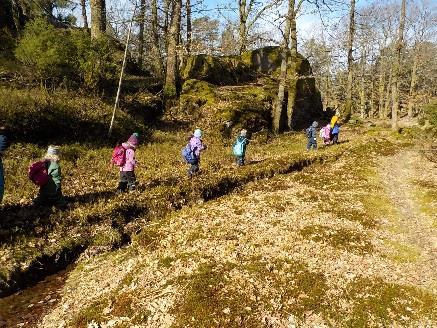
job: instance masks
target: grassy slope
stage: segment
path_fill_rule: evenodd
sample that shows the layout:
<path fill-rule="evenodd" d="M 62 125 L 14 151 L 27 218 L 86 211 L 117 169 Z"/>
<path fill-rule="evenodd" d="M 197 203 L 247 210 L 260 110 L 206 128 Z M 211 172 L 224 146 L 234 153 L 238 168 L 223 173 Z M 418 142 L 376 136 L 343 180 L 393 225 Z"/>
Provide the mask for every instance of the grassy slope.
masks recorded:
<path fill-rule="evenodd" d="M 379 193 L 372 197 L 350 194 L 332 198 L 332 202 L 320 202 L 320 193 L 314 187 L 321 187 L 326 179 L 346 190 L 352 186 L 365 192 L 369 174 L 366 167 L 356 166 L 357 162 L 343 164 L 330 177 L 303 170 L 289 182 L 287 177 L 274 179 L 266 183 L 256 183 L 240 196 L 231 196 L 200 206 L 188 207 L 163 221 L 164 214 L 187 203 L 195 204 L 198 200 L 212 198 L 245 183 L 277 173 L 284 173 L 309 163 L 317 157 L 333 159 L 345 153 L 356 160 L 369 153 L 374 154 L 388 151 L 375 146 L 373 142 L 384 140 L 378 131 L 375 137 L 344 133 L 354 141 L 316 153 L 305 153 L 303 135 L 286 135 L 267 144 L 252 143 L 248 154 L 254 163 L 240 170 L 232 168 L 229 148 L 212 138 L 203 162 L 204 174 L 191 182 L 184 180 L 185 167 L 178 159 L 183 140 L 182 134 L 156 131 L 152 143 L 140 148 L 138 155 L 143 168 L 139 169 L 140 193 L 116 196 L 109 193 L 116 184 L 116 175 L 108 173 L 104 159 L 108 157 L 110 148 L 83 149 L 77 145 L 78 159 L 70 154 L 64 164 L 65 191 L 75 202 L 72 210 L 62 214 L 55 212 L 47 216 L 30 214 L 30 220 L 41 220 L 35 227 L 28 224 L 30 210 L 22 210 L 23 228 L 6 230 L 7 235 L 17 236 L 2 245 L 2 263 L 24 267 L 25 263 L 45 252 L 77 243 L 112 246 L 120 242 L 120 234 L 142 229 L 140 235 L 135 235 L 133 245 L 124 250 L 95 257 L 90 261 L 82 261 L 69 277 L 61 305 L 46 320 L 44 326 L 49 326 L 62 316 L 73 326 L 83 326 L 91 320 L 104 321 L 126 317 L 151 327 L 191 325 L 191 317 L 195 316 L 194 326 L 233 326 L 257 327 L 265 320 L 285 320 L 286 313 L 293 313 L 291 320 L 309 320 L 346 323 L 350 320 L 371 320 L 373 315 L 379 323 L 392 319 L 389 309 L 399 288 L 417 301 L 407 306 L 428 316 L 430 312 L 430 294 L 407 284 L 393 285 L 374 274 L 379 270 L 352 275 L 356 280 L 349 289 L 342 290 L 343 283 L 334 284 L 333 275 L 316 269 L 320 260 L 326 255 L 328 269 L 336 257 L 346 262 L 352 256 L 348 269 L 363 260 L 370 261 L 380 245 L 373 238 L 373 233 L 381 218 L 377 213 L 389 213 Z M 8 203 L 29 202 L 32 188 L 23 177 L 13 184 L 21 183 L 20 193 L 14 193 Z M 343 306 L 357 301 L 357 308 L 348 309 L 349 319 L 340 319 L 333 310 Z M 359 301 L 364 287 L 382 291 L 367 303 Z M 381 309 L 375 303 L 378 296 L 387 298 L 388 306 Z M 313 247 L 322 244 L 319 255 L 314 258 Z M 324 212 L 336 213 L 336 225 Z M 13 162 L 9 159 L 8 166 L 18 168 L 22 161 Z M 334 277 L 345 280 L 346 270 Z M 292 303 L 286 306 L 282 305 L 284 297 Z M 378 268 L 387 260 L 378 259 Z M 320 295 L 327 299 L 320 305 Z M 340 182 L 334 175 L 343 174 Z M 332 294 L 341 300 L 335 303 Z M 303 287 L 289 288 L 293 284 Z M 299 247 L 294 249 L 296 239 Z M 108 276 L 107 272 L 118 272 Z"/>
<path fill-rule="evenodd" d="M 204 174 L 192 182 L 186 180 L 186 167 L 182 162 L 179 154 L 184 142 L 184 133 L 157 131 L 147 145 L 141 147 L 137 153 L 140 166 L 137 172 L 139 183 L 138 192 L 133 195 L 121 195 L 117 196 L 113 194 L 118 179 L 116 171 L 108 171 L 108 160 L 112 149 L 103 147 L 89 147 L 77 144 L 63 146 L 63 191 L 72 204 L 71 210 L 65 212 L 53 211 L 49 209 L 36 210 L 30 206 L 31 199 L 36 193 L 36 189 L 26 177 L 27 165 L 44 153 L 44 149 L 31 144 L 15 144 L 8 152 L 5 159 L 7 182 L 5 205 L 0 209 L 0 213 L 4 218 L 1 223 L 1 277 L 8 283 L 15 279 L 12 274 L 26 271 L 33 263 L 41 260 L 45 256 L 55 256 L 63 251 L 71 251 L 82 245 L 115 246 L 121 243 L 124 236 L 138 229 L 136 221 L 147 221 L 162 217 L 164 213 L 180 208 L 183 204 L 195 202 L 200 198 L 213 198 L 249 181 L 293 169 L 293 165 L 305 165 L 316 158 L 339 153 L 348 145 L 315 154 L 307 154 L 302 151 L 305 142 L 302 135 L 285 136 L 266 144 L 252 143 L 249 157 L 253 159 L 253 163 L 238 171 L 232 170 L 232 160 L 230 154 L 230 147 L 226 146 L 216 138 L 206 136 L 206 143 L 211 140 L 210 147 L 202 163 Z"/>

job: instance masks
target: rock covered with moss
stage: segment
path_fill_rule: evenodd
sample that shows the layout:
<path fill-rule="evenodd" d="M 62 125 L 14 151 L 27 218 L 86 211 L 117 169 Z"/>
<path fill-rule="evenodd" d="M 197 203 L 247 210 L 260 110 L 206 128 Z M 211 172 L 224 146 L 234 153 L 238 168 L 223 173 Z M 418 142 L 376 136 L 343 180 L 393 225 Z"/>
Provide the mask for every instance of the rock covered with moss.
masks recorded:
<path fill-rule="evenodd" d="M 281 58 L 280 47 L 267 47 L 245 52 L 240 56 L 222 56 L 198 55 L 189 57 L 181 71 L 183 82 L 180 104 L 183 112 L 200 117 L 207 112 L 211 112 L 205 106 L 212 108 L 216 115 L 207 115 L 214 120 L 210 123 L 223 129 L 225 125 L 236 127 L 243 126 L 257 130 L 271 127 L 271 113 L 277 96 L 278 80 Z M 286 96 L 291 95 L 292 114 L 290 119 L 292 128 L 297 129 L 303 128 L 312 121 L 320 118 L 323 114 L 320 94 L 316 87 L 310 64 L 307 59 L 299 54 L 290 60 L 288 71 Z M 285 117 L 282 123 L 284 127 L 288 124 Z"/>

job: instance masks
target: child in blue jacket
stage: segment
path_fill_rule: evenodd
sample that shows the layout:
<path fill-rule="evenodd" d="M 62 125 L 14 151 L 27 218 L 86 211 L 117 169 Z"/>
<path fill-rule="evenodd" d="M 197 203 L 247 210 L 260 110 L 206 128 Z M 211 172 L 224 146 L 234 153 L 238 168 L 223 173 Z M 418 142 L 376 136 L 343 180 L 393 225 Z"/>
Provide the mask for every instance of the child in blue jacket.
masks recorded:
<path fill-rule="evenodd" d="M 306 129 L 306 135 L 308 140 L 307 145 L 307 150 L 309 150 L 312 148 L 317 149 L 317 132 L 318 122 L 316 121 L 314 121 L 310 127 Z"/>
<path fill-rule="evenodd" d="M 340 130 L 340 127 L 338 123 L 335 123 L 331 130 L 331 139 L 333 144 L 337 144 L 338 142 L 338 138 Z"/>
<path fill-rule="evenodd" d="M 233 152 L 236 158 L 236 164 L 239 166 L 243 166 L 245 163 L 245 159 L 246 147 L 249 143 L 249 139 L 247 139 L 247 130 L 243 129 L 240 133 L 235 142 L 233 145 Z"/>

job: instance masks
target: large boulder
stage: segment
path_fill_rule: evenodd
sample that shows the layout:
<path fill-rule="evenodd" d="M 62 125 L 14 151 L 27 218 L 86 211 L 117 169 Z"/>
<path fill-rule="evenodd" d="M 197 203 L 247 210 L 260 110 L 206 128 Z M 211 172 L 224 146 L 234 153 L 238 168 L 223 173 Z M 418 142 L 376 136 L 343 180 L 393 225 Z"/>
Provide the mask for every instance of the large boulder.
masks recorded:
<path fill-rule="evenodd" d="M 198 55 L 189 57 L 181 71 L 181 76 L 185 83 L 182 88 L 181 103 L 183 110 L 193 113 L 188 109 L 199 108 L 204 104 L 211 105 L 216 97 L 209 97 L 208 101 L 197 98 L 204 93 L 198 91 L 198 82 L 194 83 L 197 88 L 193 88 L 193 81 L 201 81 L 208 82 L 208 89 L 213 91 L 215 87 L 231 86 L 242 87 L 256 83 L 263 91 L 270 104 L 270 113 L 277 97 L 279 71 L 281 63 L 281 51 L 279 47 L 266 47 L 245 52 L 240 56 L 222 56 Z M 321 96 L 315 85 L 315 79 L 312 74 L 312 70 L 308 60 L 298 53 L 297 56 L 292 57 L 288 69 L 286 96 L 291 95 L 291 108 L 284 110 L 284 116 L 281 122 L 282 131 L 290 127 L 293 129 L 301 129 L 307 126 L 314 120 L 320 119 L 323 115 Z M 250 106 L 242 106 L 234 120 L 244 116 L 243 112 L 250 111 Z M 241 99 L 236 99 L 227 102 L 235 106 L 241 106 Z M 264 110 L 259 119 L 266 123 Z M 239 126 L 243 122 L 232 122 Z M 187 100 L 193 100 L 193 105 Z M 272 124 L 270 119 L 267 124 Z"/>

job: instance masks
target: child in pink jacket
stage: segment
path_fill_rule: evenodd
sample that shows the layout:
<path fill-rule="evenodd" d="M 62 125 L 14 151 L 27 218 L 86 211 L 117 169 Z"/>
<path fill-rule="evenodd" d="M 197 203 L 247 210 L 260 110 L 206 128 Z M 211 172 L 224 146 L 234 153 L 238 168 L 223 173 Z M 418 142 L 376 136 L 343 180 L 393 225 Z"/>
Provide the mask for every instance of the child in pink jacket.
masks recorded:
<path fill-rule="evenodd" d="M 128 141 L 122 144 L 122 146 L 125 150 L 125 161 L 124 165 L 120 167 L 120 177 L 119 184 L 117 190 L 119 192 L 123 192 L 127 190 L 132 191 L 136 188 L 136 178 L 134 170 L 137 164 L 135 157 L 135 151 L 138 144 L 138 134 L 134 133 L 128 140 Z"/>

